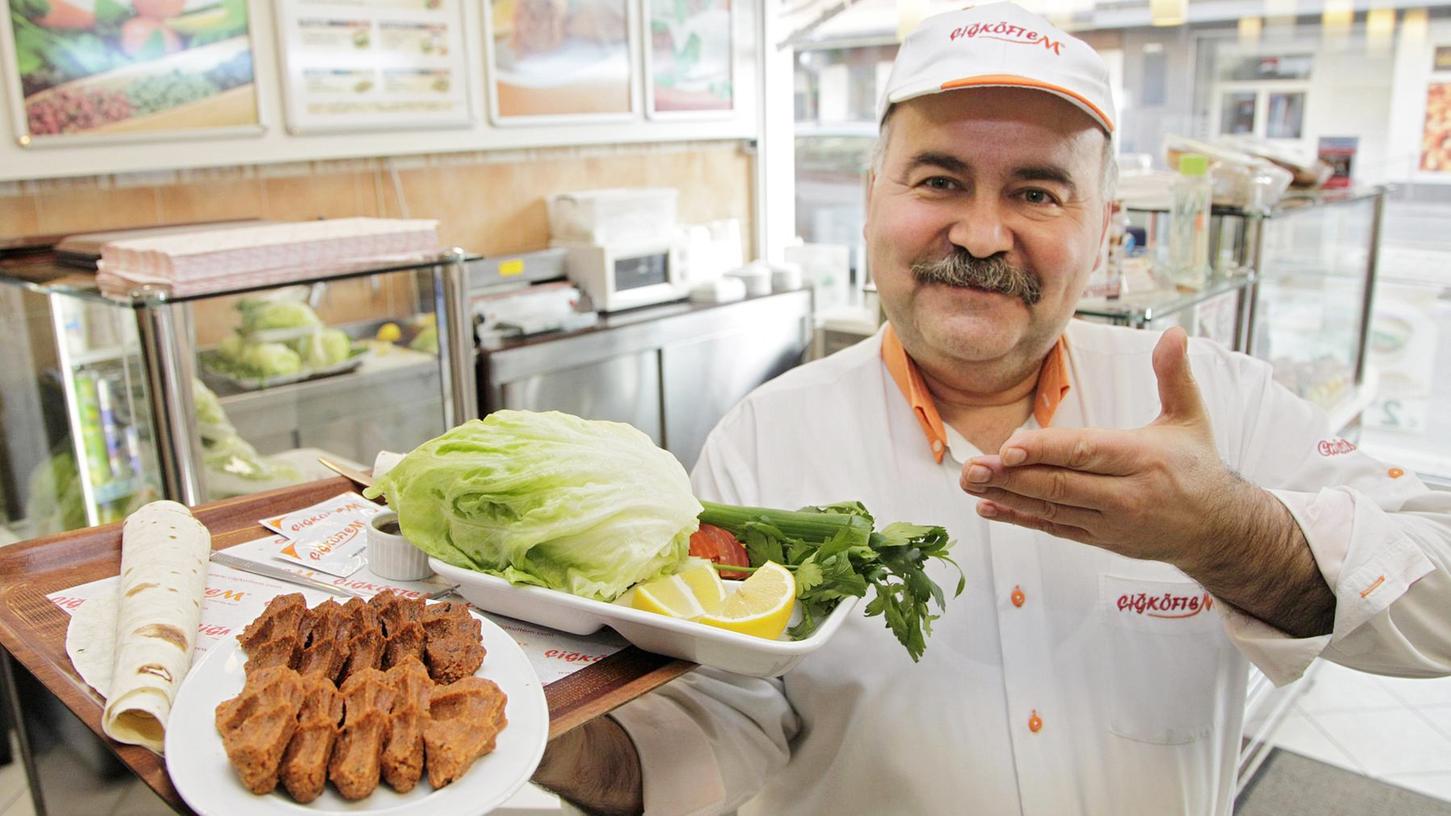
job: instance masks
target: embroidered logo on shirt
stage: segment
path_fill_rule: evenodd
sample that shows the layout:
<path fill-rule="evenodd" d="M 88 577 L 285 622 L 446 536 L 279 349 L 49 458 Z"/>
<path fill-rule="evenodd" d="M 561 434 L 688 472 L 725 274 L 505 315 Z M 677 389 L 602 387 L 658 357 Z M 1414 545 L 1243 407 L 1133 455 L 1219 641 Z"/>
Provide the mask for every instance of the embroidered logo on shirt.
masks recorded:
<path fill-rule="evenodd" d="M 1122 594 L 1117 600 L 1117 607 L 1120 612 L 1132 612 L 1157 618 L 1175 619 L 1193 617 L 1211 608 L 1214 600 L 1207 592 L 1200 595 L 1177 595 L 1166 592 L 1160 595 L 1156 595 L 1140 592 Z"/>
<path fill-rule="evenodd" d="M 1358 447 L 1346 439 L 1340 438 L 1322 440 L 1318 443 L 1317 450 L 1323 456 L 1328 457 L 1355 452 Z"/>

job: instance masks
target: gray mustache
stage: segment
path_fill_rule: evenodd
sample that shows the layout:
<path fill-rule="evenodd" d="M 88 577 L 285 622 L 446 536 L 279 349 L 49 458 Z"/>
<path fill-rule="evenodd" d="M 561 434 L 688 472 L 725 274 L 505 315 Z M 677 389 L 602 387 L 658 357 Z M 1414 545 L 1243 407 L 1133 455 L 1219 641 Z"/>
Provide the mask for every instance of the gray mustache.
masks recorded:
<path fill-rule="evenodd" d="M 1034 306 L 1041 298 L 1041 283 L 1035 275 L 1006 261 L 1002 255 L 994 255 L 987 258 L 977 258 L 962 250 L 958 250 L 942 258 L 931 261 L 917 261 L 910 270 L 919 283 L 936 283 L 995 292 L 1019 298 L 1028 306 Z"/>

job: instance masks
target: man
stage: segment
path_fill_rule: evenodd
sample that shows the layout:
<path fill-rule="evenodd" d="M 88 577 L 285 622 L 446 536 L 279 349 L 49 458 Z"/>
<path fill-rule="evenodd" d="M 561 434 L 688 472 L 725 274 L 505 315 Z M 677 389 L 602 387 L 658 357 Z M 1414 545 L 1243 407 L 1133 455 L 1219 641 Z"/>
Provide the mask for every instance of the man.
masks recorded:
<path fill-rule="evenodd" d="M 700 670 L 556 742 L 536 778 L 571 800 L 602 812 L 801 814 L 1227 814 L 1231 811 L 1249 659 L 1279 684 L 1297 678 L 1317 656 L 1367 671 L 1418 676 L 1451 674 L 1451 494 L 1432 494 L 1412 475 L 1327 438 L 1324 414 L 1275 385 L 1267 365 L 1171 330 L 1162 335 L 1070 321 L 1108 225 L 1114 124 L 1106 68 L 1090 48 L 1013 5 L 1000 3 L 929 18 L 902 46 L 883 102 L 881 145 L 871 180 L 865 232 L 888 326 L 873 339 L 784 375 L 748 397 L 714 430 L 692 478 L 699 495 L 729 502 L 786 507 L 858 499 L 882 519 L 944 524 L 969 584 L 936 624 L 924 658 L 915 665 L 879 620 L 857 616 L 791 674 L 769 682 Z"/>

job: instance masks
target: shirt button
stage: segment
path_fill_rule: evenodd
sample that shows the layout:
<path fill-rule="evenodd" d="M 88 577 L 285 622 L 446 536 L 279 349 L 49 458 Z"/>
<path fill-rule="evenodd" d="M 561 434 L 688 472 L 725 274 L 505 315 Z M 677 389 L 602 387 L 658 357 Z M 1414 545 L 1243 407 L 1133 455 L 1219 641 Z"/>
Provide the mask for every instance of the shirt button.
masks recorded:
<path fill-rule="evenodd" d="M 1014 607 L 1021 607 L 1025 604 L 1026 596 L 1019 586 L 1015 586 L 1010 595 L 1010 600 Z"/>
<path fill-rule="evenodd" d="M 939 440 L 933 440 L 931 447 L 934 453 L 940 453 L 943 448 L 943 443 Z"/>
<path fill-rule="evenodd" d="M 1043 725 L 1043 721 L 1035 709 L 1031 713 L 1030 717 L 1028 720 L 1028 727 L 1030 731 L 1035 734 L 1041 731 Z"/>

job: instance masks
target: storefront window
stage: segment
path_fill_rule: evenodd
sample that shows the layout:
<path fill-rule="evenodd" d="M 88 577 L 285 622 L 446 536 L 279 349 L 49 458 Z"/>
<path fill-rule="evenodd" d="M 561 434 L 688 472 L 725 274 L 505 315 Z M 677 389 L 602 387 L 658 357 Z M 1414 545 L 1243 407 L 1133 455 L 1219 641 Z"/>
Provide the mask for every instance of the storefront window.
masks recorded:
<path fill-rule="evenodd" d="M 1257 95 L 1253 92 L 1230 92 L 1223 96 L 1220 133 L 1226 135 L 1254 134 L 1255 130 Z"/>
<path fill-rule="evenodd" d="M 1298 139 L 1302 137 L 1304 115 L 1305 93 L 1272 93 L 1268 95 L 1268 110 L 1266 118 L 1266 137 L 1272 139 Z"/>

